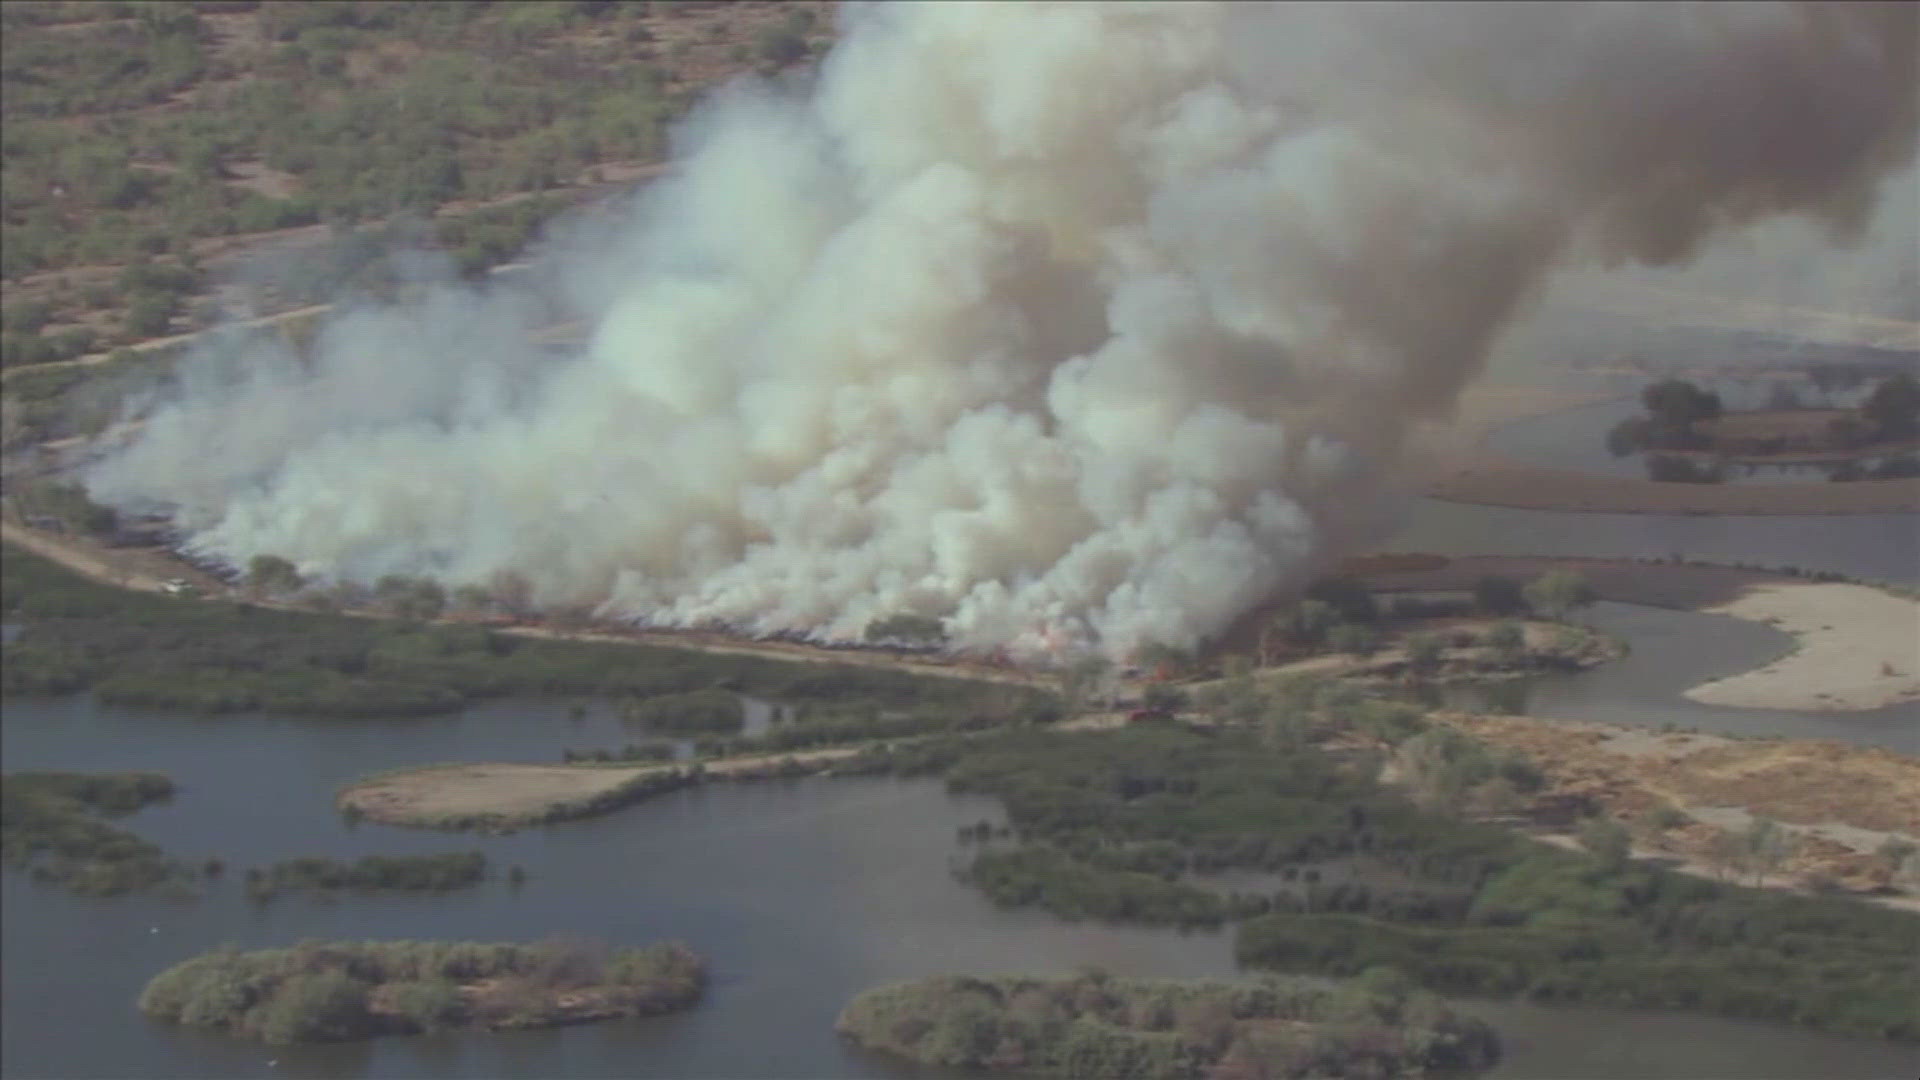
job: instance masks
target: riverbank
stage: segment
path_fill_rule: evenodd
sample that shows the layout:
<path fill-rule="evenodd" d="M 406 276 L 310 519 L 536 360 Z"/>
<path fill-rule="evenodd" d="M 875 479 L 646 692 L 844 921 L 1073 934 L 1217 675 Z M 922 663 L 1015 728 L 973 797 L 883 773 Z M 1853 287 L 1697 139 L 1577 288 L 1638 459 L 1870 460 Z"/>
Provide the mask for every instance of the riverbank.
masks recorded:
<path fill-rule="evenodd" d="M 1920 664 L 1914 660 L 1920 644 L 1920 601 L 1867 585 L 1816 581 L 1742 568 L 1584 558 L 1470 556 L 1447 560 L 1443 566 L 1369 573 L 1366 584 L 1378 591 L 1468 589 L 1485 575 L 1527 580 L 1557 569 L 1582 574 L 1599 599 L 1716 614 L 1773 625 L 1796 636 L 1796 650 L 1758 669 L 1691 688 L 1686 696 L 1702 702 L 1740 707 L 1813 711 L 1864 711 L 1920 699 Z"/>
<path fill-rule="evenodd" d="M 702 762 L 690 766 L 662 765 L 632 767 L 506 763 L 448 764 L 399 771 L 355 782 L 340 792 L 335 803 L 343 812 L 384 824 L 406 827 L 503 831 L 599 814 L 710 778 L 746 780 L 816 771 L 860 753 L 865 744 L 773 754 L 755 754 Z"/>
<path fill-rule="evenodd" d="M 1499 425 L 1530 416 L 1603 402 L 1616 395 L 1521 388 L 1474 388 L 1464 393 L 1451 426 L 1423 433 L 1408 461 L 1427 463 L 1417 485 L 1430 497 L 1456 502 L 1525 509 L 1604 513 L 1734 515 L 1816 515 L 1920 512 L 1920 478 L 1827 482 L 1715 484 L 1664 482 L 1541 466 L 1507 458 L 1487 447 L 1486 436 Z"/>
<path fill-rule="evenodd" d="M 387 824 L 428 828 L 503 831 L 598 814 L 694 782 L 697 778 L 675 767 L 613 768 L 573 765 L 491 764 L 451 764 L 403 771 L 355 783 L 342 791 L 335 802 L 342 812 Z"/>
<path fill-rule="evenodd" d="M 1685 696 L 1704 703 L 1744 708 L 1855 711 L 1920 700 L 1920 603 L 1864 586 L 1841 583 L 1780 582 L 1754 585 L 1730 602 L 1700 609 L 1706 612 L 1767 623 L 1796 636 L 1796 651 L 1764 667 L 1729 678 L 1707 682 L 1688 690 Z"/>
<path fill-rule="evenodd" d="M 1695 733 L 1657 732 L 1597 723 L 1455 713 L 1438 715 L 1442 721 L 1487 745 L 1526 756 L 1547 780 L 1522 813 L 1533 820 L 1541 838 L 1574 847 L 1583 810 L 1603 814 L 1629 828 L 1633 854 L 1697 876 L 1795 892 L 1844 891 L 1888 906 L 1920 911 L 1920 879 L 1906 880 L 1899 858 L 1889 854 L 1901 844 L 1920 845 L 1920 760 L 1877 748 L 1808 740 L 1740 739 Z M 1771 852 L 1751 850 L 1744 839 L 1757 819 L 1775 822 L 1782 834 L 1779 846 Z"/>
<path fill-rule="evenodd" d="M 827 647 L 787 641 L 765 641 L 695 630 L 661 630 L 609 624 L 579 630 L 523 620 L 513 625 L 488 627 L 495 633 L 534 640 L 636 646 L 654 646 L 709 654 L 823 665 L 848 665 L 958 681 L 995 683 L 1013 687 L 1050 688 L 1054 681 L 1046 674 L 956 657 L 913 658 L 884 650 L 854 647 Z M 320 614 L 290 602 L 253 597 L 181 559 L 165 548 L 113 548 L 88 537 L 44 531 L 0 518 L 0 538 L 96 583 L 137 592 L 165 593 L 167 580 L 185 581 L 203 598 L 228 600 L 255 608 L 304 614 L 342 615 L 365 619 L 471 627 L 475 621 L 453 614 L 429 620 L 405 620 L 372 606 L 358 606 Z"/>

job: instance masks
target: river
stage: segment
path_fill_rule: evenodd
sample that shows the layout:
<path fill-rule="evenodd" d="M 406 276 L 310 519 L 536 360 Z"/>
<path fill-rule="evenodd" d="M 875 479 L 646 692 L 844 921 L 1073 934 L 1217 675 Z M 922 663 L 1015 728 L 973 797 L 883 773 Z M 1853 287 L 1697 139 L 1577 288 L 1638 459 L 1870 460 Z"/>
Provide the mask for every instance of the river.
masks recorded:
<path fill-rule="evenodd" d="M 994 801 L 951 796 L 935 781 L 811 779 L 690 789 L 605 817 L 485 840 L 346 823 L 331 808 L 337 787 L 371 771 L 449 760 L 557 761 L 561 748 L 615 746 L 641 737 L 597 705 L 576 718 L 569 702 L 496 702 L 453 718 L 398 721 L 309 721 L 270 717 L 202 718 L 101 707 L 85 697 L 8 700 L 0 745 L 6 769 L 157 770 L 177 781 L 177 797 L 129 818 L 129 826 L 181 858 L 222 857 L 229 869 L 196 900 L 75 898 L 11 872 L 0 876 L 0 940 L 6 1008 L 0 1012 L 0 1074 L 23 1077 L 884 1077 L 901 1073 L 843 1048 L 830 1030 L 846 998 L 877 982 L 951 971 L 1063 973 L 1094 963 L 1120 974 L 1195 976 L 1231 973 L 1231 936 L 1064 923 L 1042 913 L 998 911 L 951 877 L 958 825 L 1000 817 Z M 710 997 L 688 1014 L 533 1033 L 416 1037 L 334 1047 L 262 1048 L 146 1022 L 132 1003 L 147 979 L 169 964 L 226 943 L 259 948 L 313 938 L 537 939 L 557 933 L 628 943 L 682 939 L 712 960 Z M 1633 1080 L 1913 1076 L 1914 1048 L 1727 1020 L 1470 1002 L 1502 1031 L 1509 1053 L 1492 1077 Z M 1913 581 L 1913 518 L 1759 519 L 1702 528 L 1710 519 L 1639 518 L 1595 529 L 1596 517 L 1423 504 L 1397 549 L 1665 555 L 1678 537 L 1690 557 L 1793 563 L 1868 577 Z M 1818 734 L 1894 745 L 1920 728 L 1915 714 L 1855 717 L 1708 709 L 1676 696 L 1696 678 L 1766 659 L 1785 644 L 1777 631 L 1715 617 L 1602 604 L 1592 617 L 1641 644 L 1627 666 L 1534 686 L 1534 709 L 1603 719 L 1667 708 L 1674 723 L 1776 734 Z M 246 901 L 245 868 L 292 856 L 431 852 L 481 847 L 496 866 L 496 881 L 450 896 Z M 517 890 L 498 880 L 514 864 L 529 874 Z"/>

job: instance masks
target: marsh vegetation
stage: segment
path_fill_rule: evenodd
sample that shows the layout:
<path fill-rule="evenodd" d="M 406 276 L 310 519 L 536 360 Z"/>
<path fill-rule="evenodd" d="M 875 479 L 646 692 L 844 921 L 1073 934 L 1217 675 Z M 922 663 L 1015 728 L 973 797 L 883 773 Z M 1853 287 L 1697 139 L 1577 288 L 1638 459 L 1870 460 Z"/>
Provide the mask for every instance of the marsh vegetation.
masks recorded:
<path fill-rule="evenodd" d="M 1059 979 L 946 976 L 869 990 L 852 999 L 840 1016 L 837 1030 L 859 1045 L 927 1066 L 1090 1080 L 1293 1080 L 1306 1077 L 1391 1078 L 1464 1073 L 1486 1068 L 1498 1060 L 1498 1038 L 1486 1024 L 1457 1014 L 1384 969 L 1342 986 L 1277 978 L 1241 981 L 1185 981 L 1112 978 L 1097 970 Z"/>
<path fill-rule="evenodd" d="M 0 840 L 7 866 L 28 870 L 35 880 L 58 884 L 81 896 L 110 896 L 151 889 L 185 890 L 194 873 L 184 864 L 169 858 L 155 845 L 108 821 L 172 797 L 175 787 L 167 777 L 150 773 L 16 772 L 0 777 Z"/>
<path fill-rule="evenodd" d="M 704 961 L 683 946 L 670 944 L 637 949 L 612 949 L 585 942 L 553 941 L 535 945 L 405 941 L 348 943 L 306 942 L 292 948 L 241 952 L 227 948 L 182 962 L 157 975 L 139 996 L 140 1011 L 155 1019 L 270 1043 L 326 1042 L 465 1027 L 526 1028 L 677 1011 L 692 1006 L 702 994 L 706 978 Z"/>
<path fill-rule="evenodd" d="M 1504 827 L 1460 815 L 1539 785 L 1538 772 L 1388 706 L 1275 702 L 1265 717 L 1238 730 L 1150 724 L 1103 732 L 1015 731 L 962 740 L 938 740 L 865 754 L 857 769 L 944 775 L 951 790 L 996 796 L 1005 806 L 1013 842 L 981 845 L 961 873 L 1000 905 L 1038 907 L 1069 918 L 1206 926 L 1238 921 L 1237 951 L 1244 964 L 1344 976 L 1379 965 L 1397 968 L 1430 990 L 1631 1007 L 1680 1009 L 1908 1040 L 1920 1039 L 1920 917 L 1835 898 L 1784 894 L 1707 881 L 1600 853 L 1549 848 Z M 1370 730 L 1412 776 L 1406 789 L 1385 787 L 1376 778 L 1385 750 L 1330 752 L 1317 746 L 1337 731 Z M 1258 894 L 1211 888 L 1208 875 L 1228 870 L 1294 874 L 1307 885 Z M 1316 882 L 1321 867 L 1356 863 L 1379 870 L 1374 876 Z"/>

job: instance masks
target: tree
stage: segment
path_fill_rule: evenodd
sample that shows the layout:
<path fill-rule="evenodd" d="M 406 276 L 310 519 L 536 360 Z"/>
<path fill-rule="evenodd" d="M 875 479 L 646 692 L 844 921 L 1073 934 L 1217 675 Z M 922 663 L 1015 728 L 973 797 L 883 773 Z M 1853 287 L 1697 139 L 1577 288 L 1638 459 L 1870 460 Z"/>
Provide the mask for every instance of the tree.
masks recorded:
<path fill-rule="evenodd" d="M 892 616 L 871 621 L 864 631 L 865 640 L 871 643 L 895 643 L 911 647 L 938 648 L 946 643 L 946 632 L 939 618 L 902 613 Z"/>
<path fill-rule="evenodd" d="M 1156 683 L 1145 688 L 1142 695 L 1142 705 L 1148 710 L 1175 714 L 1187 706 L 1187 695 L 1179 688 L 1163 683 Z"/>
<path fill-rule="evenodd" d="M 303 586 L 303 580 L 294 565 L 283 557 L 264 553 L 251 558 L 247 575 L 247 588 L 256 596 L 277 596 L 296 592 Z"/>
<path fill-rule="evenodd" d="M 756 46 L 759 59 L 775 69 L 784 67 L 807 56 L 809 49 L 805 39 L 791 27 L 768 27 L 759 34 Z"/>
<path fill-rule="evenodd" d="M 1136 662 L 1154 671 L 1158 678 L 1178 678 L 1186 672 L 1192 662 L 1192 657 L 1187 651 L 1170 645 L 1155 642 L 1142 645 L 1135 654 Z"/>
<path fill-rule="evenodd" d="M 1425 673 L 1437 668 L 1444 650 L 1444 641 L 1438 634 L 1423 632 L 1409 635 L 1404 646 L 1409 665 L 1416 672 Z"/>
<path fill-rule="evenodd" d="M 1609 817 L 1595 816 L 1587 820 L 1580 828 L 1579 839 L 1583 847 L 1590 853 L 1611 873 L 1624 867 L 1630 855 L 1630 840 L 1628 832 L 1623 826 Z"/>
<path fill-rule="evenodd" d="M 494 601 L 493 595 L 486 587 L 475 584 L 465 584 L 454 589 L 451 595 L 451 602 L 457 610 L 469 613 L 484 613 L 492 608 Z"/>
<path fill-rule="evenodd" d="M 1275 626 L 1288 640 L 1301 647 L 1312 648 L 1323 644 L 1330 629 L 1340 621 L 1339 611 L 1326 601 L 1308 598 L 1301 601 L 1275 620 Z"/>
<path fill-rule="evenodd" d="M 1526 586 L 1522 593 L 1530 606 L 1552 618 L 1563 619 L 1575 609 L 1590 605 L 1597 598 L 1583 574 L 1568 570 L 1555 570 L 1544 574 Z"/>
<path fill-rule="evenodd" d="M 265 1041 L 275 1043 L 336 1040 L 363 1035 L 369 1018 L 367 1007 L 367 986 L 338 968 L 330 968 L 317 972 L 290 976 L 275 989 L 271 998 L 258 1009 L 258 1034 Z"/>
<path fill-rule="evenodd" d="M 1516 622 L 1508 620 L 1496 624 L 1488 631 L 1486 642 L 1502 661 L 1511 663 L 1523 658 L 1526 652 L 1525 630 Z"/>
<path fill-rule="evenodd" d="M 1355 624 L 1343 624 L 1334 629 L 1329 638 L 1330 646 L 1337 651 L 1364 658 L 1372 655 L 1379 647 L 1379 636 L 1371 627 Z"/>
<path fill-rule="evenodd" d="M 134 338 L 149 338 L 164 335 L 168 330 L 175 305 L 170 297 L 152 294 L 142 294 L 130 306 L 124 326 L 125 332 Z"/>
<path fill-rule="evenodd" d="M 494 598 L 505 612 L 516 617 L 525 615 L 532 610 L 532 586 L 525 576 L 513 570 L 501 570 L 492 576 L 490 588 Z"/>
<path fill-rule="evenodd" d="M 1307 590 L 1307 597 L 1329 604 L 1347 621 L 1369 623 L 1374 622 L 1378 617 L 1378 607 L 1370 590 L 1360 582 L 1344 578 L 1334 578 L 1317 582 Z"/>
<path fill-rule="evenodd" d="M 1106 660 L 1096 654 L 1074 662 L 1061 674 L 1061 690 L 1069 717 L 1080 714 L 1097 695 L 1108 668 Z"/>
<path fill-rule="evenodd" d="M 1745 861 L 1754 874 L 1755 886 L 1759 885 L 1783 860 L 1789 849 L 1789 839 L 1777 823 L 1767 818 L 1755 817 L 1741 838 Z"/>
<path fill-rule="evenodd" d="M 1776 382 L 1770 388 L 1766 402 L 1766 408 L 1773 410 L 1797 410 L 1805 407 L 1799 394 L 1790 383 Z"/>
<path fill-rule="evenodd" d="M 1641 400 L 1644 408 L 1657 426 L 1672 431 L 1683 431 L 1699 421 L 1712 419 L 1720 415 L 1722 407 L 1718 395 L 1704 391 L 1690 381 L 1678 379 L 1667 379 L 1650 385 L 1643 390 Z"/>
<path fill-rule="evenodd" d="M 1835 417 L 1825 425 L 1825 437 L 1828 445 L 1836 449 L 1855 449 L 1871 441 L 1874 435 L 1874 427 L 1871 422 L 1859 416 L 1849 414 Z"/>
<path fill-rule="evenodd" d="M 1859 413 L 1884 438 L 1902 437 L 1913 432 L 1920 417 L 1920 384 L 1909 374 L 1901 373 L 1884 380 L 1860 406 Z"/>
<path fill-rule="evenodd" d="M 1485 614 L 1494 615 L 1507 615 L 1524 613 L 1527 609 L 1527 603 L 1520 583 L 1511 578 L 1499 575 L 1484 575 L 1477 580 L 1474 587 L 1474 598 L 1477 608 Z"/>
<path fill-rule="evenodd" d="M 375 596 L 394 616 L 404 619 L 427 621 L 437 618 L 444 611 L 446 600 L 445 590 L 437 582 L 423 578 L 416 579 L 395 575 L 389 575 L 376 582 Z"/>

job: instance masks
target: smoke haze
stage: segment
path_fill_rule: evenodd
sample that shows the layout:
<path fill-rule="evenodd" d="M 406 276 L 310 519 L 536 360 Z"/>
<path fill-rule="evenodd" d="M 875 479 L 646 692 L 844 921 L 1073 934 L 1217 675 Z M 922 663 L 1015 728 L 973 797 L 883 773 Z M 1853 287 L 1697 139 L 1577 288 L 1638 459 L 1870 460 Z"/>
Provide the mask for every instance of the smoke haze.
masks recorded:
<path fill-rule="evenodd" d="M 1447 409 L 1506 324 L 1563 264 L 1681 264 L 1714 233 L 1793 213 L 1840 237 L 1864 230 L 1881 180 L 1907 163 L 1915 147 L 1915 6 L 1902 4 L 1114 5 L 1079 3 L 847 5 L 837 46 L 806 86 L 740 82 L 715 95 L 679 131 L 674 171 L 636 197 L 619 227 L 554 242 L 555 272 L 594 329 L 584 356 L 554 362 L 529 346 L 532 306 L 505 292 L 442 286 L 405 307 L 343 310 L 322 330 L 311 363 L 267 349 L 202 361 L 132 443 L 88 478 L 98 499 L 170 503 L 194 550 L 236 563 L 271 552 L 324 579 L 424 573 L 454 586 L 517 571 L 544 605 L 592 603 L 614 618 L 856 638 L 871 619 L 904 611 L 942 617 L 959 646 L 1191 646 L 1276 589 L 1299 583 L 1376 522 L 1404 432 Z"/>

